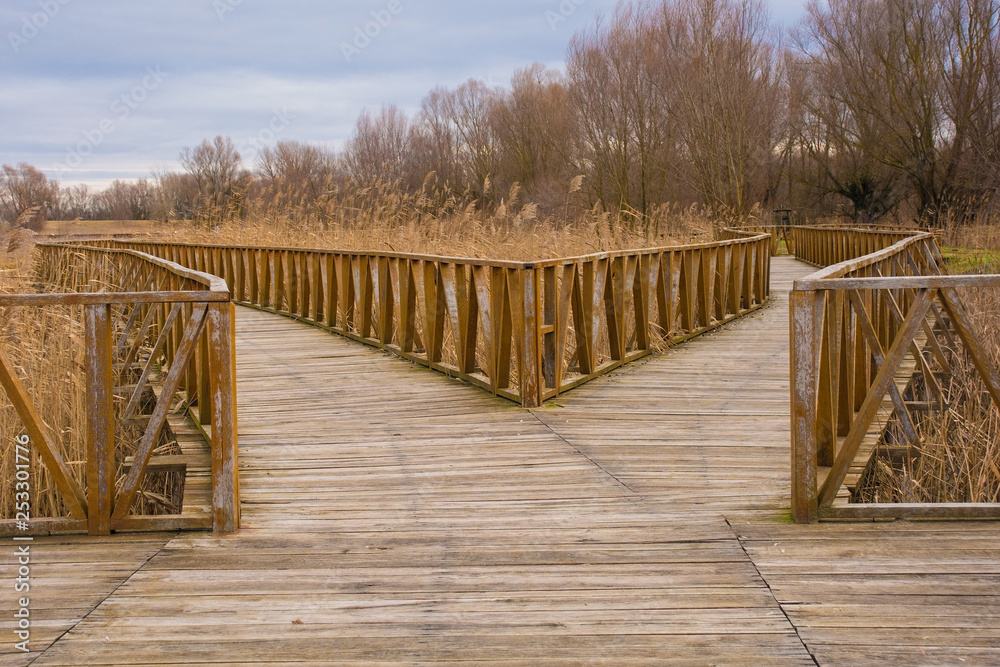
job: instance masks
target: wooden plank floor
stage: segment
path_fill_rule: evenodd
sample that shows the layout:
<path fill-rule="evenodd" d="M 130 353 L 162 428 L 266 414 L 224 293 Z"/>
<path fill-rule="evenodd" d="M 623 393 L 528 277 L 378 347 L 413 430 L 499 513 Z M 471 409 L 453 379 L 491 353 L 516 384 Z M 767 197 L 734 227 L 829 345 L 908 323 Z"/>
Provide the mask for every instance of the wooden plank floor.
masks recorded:
<path fill-rule="evenodd" d="M 12 641 L 0 646 L 0 665 L 383 663 L 461 662 L 655 664 L 998 664 L 1000 655 L 1000 527 L 991 523 L 788 524 L 788 420 L 787 286 L 811 269 L 791 259 L 774 260 L 775 303 L 747 320 L 575 390 L 546 407 L 530 412 L 406 362 L 273 315 L 241 309 L 237 320 L 243 531 L 223 538 L 207 534 L 36 541 L 33 553 L 66 569 L 39 568 L 38 617 L 30 656 L 11 653 Z M 0 628 L 10 635 L 11 595 L 3 595 Z M 71 589 L 65 576 L 74 566 L 88 576 Z"/>
<path fill-rule="evenodd" d="M 3 581 L 3 592 L 0 596 L 0 667 L 28 665 L 40 657 L 40 652 L 71 630 L 163 548 L 177 534 L 119 535 L 102 538 L 77 536 L 37 538 L 30 545 L 30 590 L 26 593 L 14 593 L 14 581 L 18 567 L 17 547 L 9 540 L 2 540 L 0 563 Z M 23 596 L 29 597 L 32 627 L 30 646 L 33 652 L 26 654 L 14 650 L 14 617 L 16 600 Z"/>
<path fill-rule="evenodd" d="M 562 437 L 644 498 L 644 504 L 663 503 L 665 512 L 722 513 L 815 659 L 821 664 L 1000 664 L 1000 524 L 993 522 L 940 522 L 826 523 L 816 526 L 795 526 L 788 521 L 790 419 L 788 415 L 789 384 L 787 291 L 793 278 L 811 270 L 794 260 L 775 258 L 771 277 L 776 303 L 745 321 L 583 387 L 557 401 L 562 407 L 536 412 Z"/>

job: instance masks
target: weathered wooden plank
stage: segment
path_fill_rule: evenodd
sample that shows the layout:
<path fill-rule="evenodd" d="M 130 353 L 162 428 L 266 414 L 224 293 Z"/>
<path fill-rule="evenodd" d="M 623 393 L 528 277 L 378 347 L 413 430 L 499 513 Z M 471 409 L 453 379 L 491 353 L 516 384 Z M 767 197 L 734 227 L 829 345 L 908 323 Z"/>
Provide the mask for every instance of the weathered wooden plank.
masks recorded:
<path fill-rule="evenodd" d="M 206 374 L 210 376 L 209 387 L 215 408 L 211 421 L 212 487 L 213 529 L 218 532 L 232 532 L 239 528 L 240 522 L 239 481 L 237 430 L 236 354 L 234 340 L 235 313 L 233 304 L 213 305 L 208 306 L 206 336 L 210 353 Z"/>
<path fill-rule="evenodd" d="M 853 503 L 821 509 L 822 515 L 829 518 L 852 519 L 1000 519 L 1000 504 L 952 503 L 909 504 L 901 503 L 874 504 Z"/>
<path fill-rule="evenodd" d="M 792 514 L 798 523 L 810 523 L 817 520 L 817 476 L 816 469 L 819 450 L 816 428 L 819 372 L 817 354 L 822 334 L 823 320 L 823 302 L 815 293 L 794 291 L 789 295 L 790 311 L 790 358 L 792 395 L 791 402 L 792 470 L 791 474 Z"/>
<path fill-rule="evenodd" d="M 91 535 L 110 535 L 115 485 L 115 428 L 113 404 L 113 379 L 112 356 L 113 336 L 111 322 L 111 309 L 109 305 L 94 305 L 85 307 L 84 315 L 88 400 L 86 449 L 87 507 L 88 530 Z"/>

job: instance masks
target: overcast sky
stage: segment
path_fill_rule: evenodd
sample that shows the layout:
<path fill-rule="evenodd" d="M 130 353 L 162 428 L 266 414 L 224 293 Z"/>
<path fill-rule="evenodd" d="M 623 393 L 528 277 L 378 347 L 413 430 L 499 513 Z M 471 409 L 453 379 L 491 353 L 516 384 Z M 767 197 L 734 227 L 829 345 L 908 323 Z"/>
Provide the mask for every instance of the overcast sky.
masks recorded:
<path fill-rule="evenodd" d="M 412 113 L 429 90 L 438 85 L 453 87 L 473 77 L 497 86 L 505 85 L 514 71 L 536 61 L 562 70 L 567 45 L 574 32 L 612 13 L 618 0 L 504 0 L 497 2 L 416 0 L 4 0 L 0 9 L 0 164 L 32 163 L 65 185 L 84 183 L 101 188 L 113 179 L 148 176 L 154 166 L 177 171 L 179 150 L 219 134 L 233 138 L 249 166 L 258 146 L 289 138 L 339 148 L 348 137 L 361 110 L 392 102 Z M 802 16 L 804 0 L 768 0 L 777 23 L 788 26 Z"/>

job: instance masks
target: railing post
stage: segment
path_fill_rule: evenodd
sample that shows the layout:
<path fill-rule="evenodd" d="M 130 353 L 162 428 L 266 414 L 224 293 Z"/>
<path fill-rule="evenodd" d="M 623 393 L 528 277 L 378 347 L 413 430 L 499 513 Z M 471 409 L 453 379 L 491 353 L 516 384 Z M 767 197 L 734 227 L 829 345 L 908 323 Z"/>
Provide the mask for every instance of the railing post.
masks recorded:
<path fill-rule="evenodd" d="M 314 298 L 315 270 L 314 253 L 306 251 L 302 256 L 301 269 L 300 311 L 304 320 L 310 320 L 316 323 Z"/>
<path fill-rule="evenodd" d="M 827 293 L 817 292 L 817 307 L 823 309 L 828 327 L 821 322 L 819 349 L 817 402 L 816 429 L 817 463 L 824 466 L 832 466 L 836 453 L 836 399 L 834 395 L 839 369 L 840 327 L 839 316 L 836 310 L 837 292 Z"/>
<path fill-rule="evenodd" d="M 524 327 L 522 344 L 523 358 L 520 376 L 522 406 L 528 408 L 539 407 L 541 389 L 544 384 L 540 354 L 541 347 L 540 310 L 540 296 L 537 286 L 536 268 L 519 269 L 521 276 L 521 288 Z"/>
<path fill-rule="evenodd" d="M 561 357 L 557 357 L 558 304 L 557 299 L 558 292 L 557 269 L 554 265 L 543 269 L 540 273 L 543 279 L 542 293 L 544 297 L 539 325 L 545 329 L 540 332 L 540 347 L 541 369 L 543 380 L 542 386 L 547 389 L 559 387 L 557 368 L 562 362 Z"/>
<path fill-rule="evenodd" d="M 208 318 L 209 357 L 208 364 L 212 409 L 211 425 L 213 529 L 217 532 L 232 532 L 238 529 L 240 524 L 240 514 L 236 409 L 236 374 L 234 330 L 235 308 L 231 302 L 217 302 L 209 305 Z"/>
<path fill-rule="evenodd" d="M 113 384 L 111 308 L 109 304 L 85 305 L 85 329 L 87 380 L 89 397 L 87 421 L 87 475 L 88 533 L 93 536 L 110 535 L 115 487 L 115 433 L 113 407 Z"/>
<path fill-rule="evenodd" d="M 762 247 L 761 251 L 765 253 L 764 265 L 764 269 L 762 272 L 762 281 L 761 304 L 771 297 L 771 277 L 772 255 L 768 249 Z"/>
<path fill-rule="evenodd" d="M 245 255 L 247 259 L 247 264 L 248 292 L 245 296 L 246 300 L 252 305 L 261 305 L 259 268 L 261 264 L 258 260 L 258 251 L 255 249 L 246 249 L 242 251 Z"/>
<path fill-rule="evenodd" d="M 791 443 L 791 509 L 793 519 L 798 523 L 812 523 L 818 521 L 817 482 L 817 439 L 816 435 L 818 364 L 821 343 L 822 313 L 819 308 L 821 301 L 818 294 L 812 291 L 797 291 L 793 289 L 789 296 L 790 318 Z"/>
<path fill-rule="evenodd" d="M 212 424 L 212 416 L 215 411 L 215 396 L 211 386 L 211 373 L 210 366 L 211 344 L 208 336 L 202 336 L 192 367 L 196 370 L 198 420 L 203 425 Z"/>
<path fill-rule="evenodd" d="M 269 249 L 262 249 L 261 254 L 260 268 L 261 274 L 261 278 L 259 290 L 259 301 L 258 305 L 263 309 L 268 310 L 278 310 L 272 307 L 272 283 L 275 282 L 274 276 L 275 272 L 275 252 Z"/>

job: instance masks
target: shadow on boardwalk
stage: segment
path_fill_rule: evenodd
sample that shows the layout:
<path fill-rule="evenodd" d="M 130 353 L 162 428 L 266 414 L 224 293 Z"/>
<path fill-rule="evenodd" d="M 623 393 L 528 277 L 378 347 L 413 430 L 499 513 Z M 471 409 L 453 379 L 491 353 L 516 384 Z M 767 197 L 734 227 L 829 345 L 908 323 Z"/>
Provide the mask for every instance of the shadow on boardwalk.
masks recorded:
<path fill-rule="evenodd" d="M 786 293 L 792 278 L 810 270 L 791 259 L 774 260 L 774 304 L 739 323 L 577 389 L 549 406 L 530 412 L 413 365 L 276 316 L 240 309 L 238 324 L 240 435 L 244 530 L 229 537 L 197 534 L 37 540 L 33 547 L 33 649 L 45 652 L 19 656 L 9 642 L 0 649 L 0 665 L 136 664 L 477 661 L 719 664 L 1000 663 L 1000 526 L 992 523 L 787 524 L 789 416 Z M 4 597 L 4 619 L 11 618 L 10 595 Z"/>

